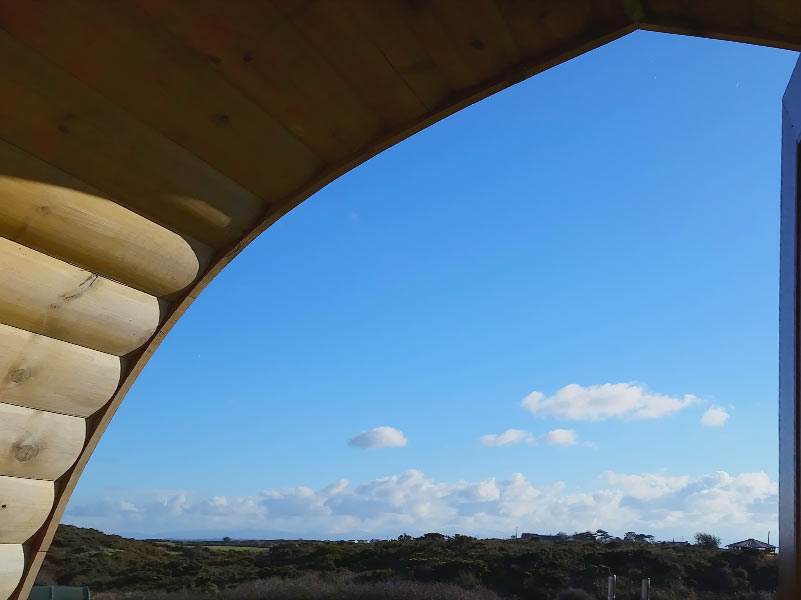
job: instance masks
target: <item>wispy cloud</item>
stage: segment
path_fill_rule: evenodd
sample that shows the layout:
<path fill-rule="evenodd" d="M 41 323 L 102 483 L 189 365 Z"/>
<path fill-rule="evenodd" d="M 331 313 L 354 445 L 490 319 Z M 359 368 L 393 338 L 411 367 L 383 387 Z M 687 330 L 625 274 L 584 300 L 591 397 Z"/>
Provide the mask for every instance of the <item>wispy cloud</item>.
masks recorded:
<path fill-rule="evenodd" d="M 536 437 L 524 430 L 516 429 L 508 429 L 499 434 L 487 434 L 480 437 L 480 442 L 487 446 L 502 446 L 520 444 L 532 444 L 536 443 Z"/>
<path fill-rule="evenodd" d="M 726 423 L 730 415 L 724 408 L 717 406 L 712 406 L 701 416 L 701 422 L 704 426 L 713 427 L 721 427 Z"/>
<path fill-rule="evenodd" d="M 487 446 L 503 446 L 521 444 L 525 444 L 532 445 L 541 444 L 565 446 L 572 446 L 578 444 L 578 435 L 573 429 L 555 429 L 539 437 L 527 431 L 518 429 L 508 429 L 499 434 L 488 434 L 480 437 L 480 442 Z"/>
<path fill-rule="evenodd" d="M 352 438 L 348 442 L 348 446 L 364 449 L 370 449 L 388 447 L 403 447 L 407 445 L 408 441 L 402 432 L 394 427 L 385 426 L 381 426 L 360 433 Z"/>
<path fill-rule="evenodd" d="M 654 393 L 641 386 L 629 383 L 609 383 L 585 387 L 577 384 L 566 385 L 550 397 L 536 390 L 522 400 L 522 405 L 536 416 L 550 416 L 573 420 L 598 421 L 612 418 L 633 420 L 660 418 L 685 408 L 697 402 L 697 397 L 689 394 L 678 397 Z"/>

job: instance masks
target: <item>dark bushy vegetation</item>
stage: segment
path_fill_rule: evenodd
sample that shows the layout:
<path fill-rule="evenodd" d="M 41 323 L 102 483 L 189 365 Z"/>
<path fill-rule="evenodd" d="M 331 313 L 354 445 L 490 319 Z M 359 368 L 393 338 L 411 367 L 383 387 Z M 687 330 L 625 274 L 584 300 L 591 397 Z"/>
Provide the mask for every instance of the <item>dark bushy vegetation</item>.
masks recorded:
<path fill-rule="evenodd" d="M 199 600 L 205 598 L 209 600 L 457 600 L 501 600 L 498 595 L 485 588 L 467 590 L 453 584 L 439 583 L 426 583 L 410 581 L 362 582 L 339 577 L 306 574 L 294 579 L 273 578 L 244 584 L 215 593 L 199 593 L 192 591 L 174 592 L 170 593 L 149 591 L 139 592 L 102 592 L 92 596 L 97 600 Z"/>
<path fill-rule="evenodd" d="M 592 537 L 563 541 L 479 539 L 463 536 L 448 537 L 438 534 L 369 543 L 282 541 L 241 543 L 228 541 L 215 543 L 139 541 L 70 526 L 61 526 L 40 575 L 41 584 L 88 585 L 94 592 L 117 592 L 108 598 L 167 600 L 166 592 L 180 593 L 169 598 L 181 600 L 214 593 L 219 600 L 256 600 L 369 598 L 426 598 L 491 600 L 498 596 L 526 600 L 567 600 L 603 597 L 608 573 L 618 575 L 618 599 L 639 598 L 640 579 L 650 576 L 654 600 L 770 600 L 775 597 L 777 575 L 775 558 L 756 551 L 729 551 L 710 546 L 682 546 L 631 540 L 596 541 Z"/>

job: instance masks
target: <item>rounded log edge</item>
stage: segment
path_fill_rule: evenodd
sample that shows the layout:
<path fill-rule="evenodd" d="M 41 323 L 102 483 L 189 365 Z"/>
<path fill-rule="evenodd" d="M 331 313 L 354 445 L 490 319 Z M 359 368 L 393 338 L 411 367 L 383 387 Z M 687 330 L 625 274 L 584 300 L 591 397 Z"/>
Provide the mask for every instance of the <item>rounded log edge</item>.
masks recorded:
<path fill-rule="evenodd" d="M 45 522 L 48 515 L 51 511 L 54 499 L 54 482 L 5 476 L 0 476 L 0 544 L 22 544 L 32 537 Z"/>
<path fill-rule="evenodd" d="M 0 174 L 0 192 L 6 200 L 0 206 L 0 235 L 35 250 L 101 275 L 154 296 L 170 295 L 190 285 L 199 272 L 210 251 L 198 242 L 192 244 L 183 237 L 101 196 L 43 183 L 19 179 Z M 0 161 L 5 158 L 0 143 Z"/>
<path fill-rule="evenodd" d="M 8 597 L 14 590 L 17 586 L 21 578 L 25 564 L 23 546 L 20 544 L 0 544 L 0 598 Z"/>
<path fill-rule="evenodd" d="M 55 480 L 65 472 L 77 459 L 84 445 L 86 434 L 86 421 L 82 418 L 0 403 L 0 475 L 46 480 Z"/>
<path fill-rule="evenodd" d="M 144 345 L 158 327 L 162 309 L 157 298 L 80 268 L 4 238 L 0 237 L 0 269 L 3 273 L 0 283 L 0 322 L 110 354 L 124 355 Z"/>
<path fill-rule="evenodd" d="M 94 413 L 109 401 L 120 383 L 123 367 L 122 360 L 118 357 L 0 323 L 0 402 L 74 416 L 87 417 Z"/>

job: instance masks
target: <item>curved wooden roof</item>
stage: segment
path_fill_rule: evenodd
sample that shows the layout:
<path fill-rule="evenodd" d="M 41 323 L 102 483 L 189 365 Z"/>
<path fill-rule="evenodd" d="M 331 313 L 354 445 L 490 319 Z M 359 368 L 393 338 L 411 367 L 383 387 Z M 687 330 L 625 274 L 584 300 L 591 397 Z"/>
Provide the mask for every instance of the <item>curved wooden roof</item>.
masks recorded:
<path fill-rule="evenodd" d="M 78 476 L 122 398 L 162 338 L 203 288 L 242 248 L 294 206 L 350 168 L 434 122 L 505 87 L 638 28 L 695 35 L 796 49 L 801 48 L 801 3 L 796 0 L 310 0 L 45 0 L 32 2 L 0 1 L 0 322 L 0 598 L 26 597 Z"/>

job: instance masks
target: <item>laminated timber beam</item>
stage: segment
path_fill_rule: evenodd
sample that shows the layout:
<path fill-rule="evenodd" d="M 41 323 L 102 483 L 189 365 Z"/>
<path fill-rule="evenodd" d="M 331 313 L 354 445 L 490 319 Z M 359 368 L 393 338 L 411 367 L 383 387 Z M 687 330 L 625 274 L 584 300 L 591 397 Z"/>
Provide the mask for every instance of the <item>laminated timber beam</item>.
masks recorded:
<path fill-rule="evenodd" d="M 0 1 L 0 279 L 0 598 L 26 599 L 73 488 L 120 402 L 164 336 L 211 279 L 261 232 L 316 191 L 369 158 L 435 122 L 506 87 L 639 28 L 795 49 L 801 48 L 801 4 L 796 0 L 297 0 L 42 0 L 35 2 Z"/>

